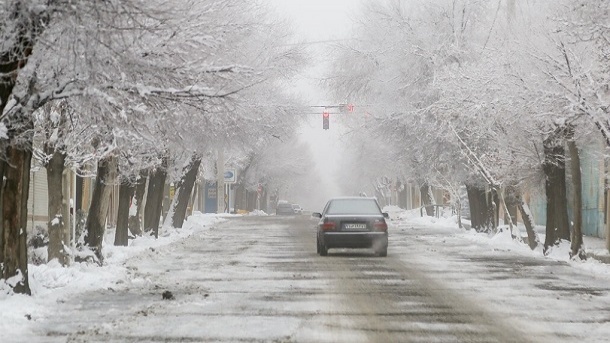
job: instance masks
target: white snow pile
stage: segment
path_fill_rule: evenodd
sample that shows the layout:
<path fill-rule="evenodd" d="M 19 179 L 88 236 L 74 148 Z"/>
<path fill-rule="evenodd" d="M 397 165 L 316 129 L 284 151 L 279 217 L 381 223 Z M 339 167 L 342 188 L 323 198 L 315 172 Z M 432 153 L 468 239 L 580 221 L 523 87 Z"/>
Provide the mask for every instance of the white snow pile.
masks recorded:
<path fill-rule="evenodd" d="M 500 225 L 500 230 L 496 233 L 484 233 L 471 229 L 459 229 L 456 214 L 438 218 L 427 216 L 422 217 L 419 209 L 405 210 L 388 206 L 384 208 L 384 212 L 388 212 L 392 218 L 402 226 L 424 228 L 449 228 L 454 236 L 487 245 L 494 249 L 509 251 L 513 251 L 520 254 L 566 262 L 576 267 L 604 275 L 610 275 L 610 265 L 593 258 L 589 258 L 584 261 L 570 259 L 570 241 L 563 241 L 549 250 L 545 256 L 543 249 L 545 236 L 543 227 L 539 226 L 535 228 L 541 243 L 532 251 L 525 240 L 514 239 L 507 225 Z M 596 256 L 608 256 L 609 253 L 605 246 L 605 240 L 601 238 L 584 236 L 583 238 L 585 251 Z M 515 228 L 515 235 L 523 237 L 526 235 L 525 227 L 521 224 Z M 467 221 L 462 219 L 462 223 L 470 223 Z"/>
<path fill-rule="evenodd" d="M 254 210 L 248 213 L 250 214 L 247 215 L 256 216 L 266 216 L 268 215 L 265 211 L 261 210 Z"/>
<path fill-rule="evenodd" d="M 458 228 L 457 221 L 457 216 L 442 216 L 438 218 L 426 216 L 421 217 L 422 210 L 420 209 L 405 210 L 395 206 L 385 206 L 382 211 L 389 214 L 390 220 L 408 222 L 409 225 L 421 227 L 441 227 Z"/>
<path fill-rule="evenodd" d="M 223 215 L 207 214 L 196 212 L 183 223 L 183 228 L 179 229 L 164 227 L 160 228 L 159 238 L 155 240 L 154 236 L 143 236 L 129 241 L 129 247 L 118 247 L 113 245 L 115 232 L 113 229 L 107 230 L 103 245 L 104 265 L 99 267 L 96 263 L 76 262 L 67 267 L 63 267 L 55 260 L 39 265 L 29 265 L 29 280 L 32 296 L 25 296 L 13 295 L 10 287 L 4 283 L 0 284 L 0 302 L 7 302 L 22 301 L 30 306 L 39 301 L 51 297 L 55 299 L 76 292 L 107 288 L 119 281 L 128 277 L 123 263 L 131 257 L 148 249 L 166 245 L 191 235 L 196 231 L 211 227 L 216 223 L 225 220 Z M 2 319 L 2 311 L 0 311 L 0 323 L 6 322 Z M 0 324 L 0 332 L 3 326 Z"/>
<path fill-rule="evenodd" d="M 144 251 L 169 244 L 199 231 L 211 228 L 214 224 L 225 220 L 226 215 L 204 214 L 196 212 L 183 223 L 183 228 L 179 229 L 164 227 L 160 228 L 158 240 L 151 236 L 145 236 L 130 240 L 128 247 L 117 247 L 113 246 L 115 230 L 107 230 L 104 240 L 103 252 L 105 258 L 103 267 L 93 263 L 74 263 L 67 267 L 63 267 L 55 260 L 39 265 L 29 264 L 29 280 L 32 296 L 13 294 L 11 287 L 4 282 L 0 282 L 0 309 L 6 309 L 0 311 L 0 331 L 16 338 L 32 329 L 27 324 L 29 319 L 48 316 L 49 309 L 53 309 L 55 304 L 83 292 L 110 289 L 121 283 L 128 281 L 128 272 L 125 266 L 125 261 Z M 15 325 L 22 322 L 24 325 Z"/>

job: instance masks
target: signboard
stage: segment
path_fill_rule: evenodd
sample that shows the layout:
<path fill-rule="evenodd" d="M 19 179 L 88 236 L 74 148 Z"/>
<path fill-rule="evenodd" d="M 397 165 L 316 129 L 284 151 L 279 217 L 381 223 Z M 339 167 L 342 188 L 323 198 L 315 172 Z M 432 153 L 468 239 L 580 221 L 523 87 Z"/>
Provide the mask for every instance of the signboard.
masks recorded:
<path fill-rule="evenodd" d="M 226 169 L 224 173 L 224 182 L 227 183 L 236 183 L 236 170 L 234 169 Z"/>
<path fill-rule="evenodd" d="M 204 207 L 205 213 L 216 213 L 217 209 L 217 190 L 216 183 L 210 183 L 206 182 L 205 185 L 205 192 Z"/>

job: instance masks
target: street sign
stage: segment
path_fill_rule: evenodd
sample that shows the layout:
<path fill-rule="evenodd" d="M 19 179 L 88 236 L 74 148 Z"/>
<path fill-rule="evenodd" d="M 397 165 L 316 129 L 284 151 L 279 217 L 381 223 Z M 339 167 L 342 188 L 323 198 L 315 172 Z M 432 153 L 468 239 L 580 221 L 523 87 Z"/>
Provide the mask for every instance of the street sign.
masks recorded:
<path fill-rule="evenodd" d="M 204 213 L 216 213 L 217 211 L 217 186 L 216 182 L 210 183 L 206 182 L 205 185 Z"/>
<path fill-rule="evenodd" d="M 224 182 L 227 183 L 236 183 L 236 170 L 234 169 L 226 169 L 224 173 Z"/>

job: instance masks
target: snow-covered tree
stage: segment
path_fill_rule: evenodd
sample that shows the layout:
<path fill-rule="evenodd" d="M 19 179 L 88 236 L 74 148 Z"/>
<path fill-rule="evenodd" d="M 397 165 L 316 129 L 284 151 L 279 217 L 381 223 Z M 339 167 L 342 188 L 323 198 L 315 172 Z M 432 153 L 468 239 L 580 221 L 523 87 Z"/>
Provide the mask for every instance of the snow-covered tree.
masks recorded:
<path fill-rule="evenodd" d="M 397 160 L 406 162 L 410 177 L 422 186 L 422 197 L 428 205 L 433 200 L 429 195 L 429 185 L 434 182 L 435 171 L 448 169 L 444 166 L 447 156 L 453 161 L 449 164 L 458 165 L 461 158 L 458 146 L 448 130 L 437 130 L 439 120 L 436 116 L 441 110 L 436 107 L 442 96 L 443 85 L 438 82 L 439 75 L 445 68 L 468 63 L 472 58 L 469 46 L 473 45 L 472 41 L 483 40 L 476 27 L 481 23 L 480 15 L 487 7 L 485 2 L 459 1 L 455 2 L 441 1 L 427 2 L 385 1 L 368 3 L 367 19 L 361 23 L 356 33 L 358 37 L 352 44 L 340 47 L 339 56 L 332 73 L 339 76 L 332 79 L 329 85 L 340 99 L 347 98 L 357 104 L 366 104 L 366 111 L 374 120 L 366 124 L 368 131 L 399 146 Z"/>
<path fill-rule="evenodd" d="M 4 225 L 11 239 L 3 241 L 3 252 L 18 251 L 4 247 L 15 247 L 25 240 L 23 216 L 28 185 L 27 179 L 32 148 L 33 112 L 49 101 L 67 98 L 74 109 L 75 122 L 83 128 L 73 145 L 66 148 L 80 150 L 81 168 L 89 162 L 96 164 L 98 182 L 89 215 L 87 241 L 101 261 L 101 240 L 107 208 L 104 188 L 116 182 L 117 165 L 122 166 L 121 175 L 135 175 L 143 167 L 152 166 L 159 170 L 168 169 L 168 152 L 178 151 L 177 147 L 196 143 L 194 151 L 210 146 L 226 133 L 242 134 L 248 130 L 227 130 L 232 124 L 240 126 L 246 112 L 234 110 L 239 107 L 239 93 L 289 73 L 301 59 L 297 48 L 280 47 L 274 34 L 264 42 L 263 28 L 273 25 L 255 4 L 240 0 L 163 2 L 120 1 L 100 2 L 33 1 L 10 1 L 0 13 L 4 19 L 2 50 L 10 81 L 2 91 L 2 103 L 7 163 L 2 165 L 8 184 L 20 187 L 3 189 L 4 204 L 17 205 L 19 209 L 4 207 Z M 3 277 L 7 279 L 21 273 L 16 291 L 28 292 L 27 279 L 27 256 L 17 252 L 15 256 L 2 256 L 13 262 L 4 264 Z M 189 138 L 200 136 L 198 142 Z M 133 147 L 135 141 L 144 143 Z M 150 210 L 152 216 L 160 212 Z"/>
<path fill-rule="evenodd" d="M 367 14 L 355 32 L 357 39 L 341 47 L 329 84 L 339 100 L 348 98 L 350 102 L 365 104 L 377 120 L 362 129 L 400 145 L 396 161 L 411 161 L 410 174 L 424 184 L 438 184 L 450 174 L 461 175 L 462 181 L 472 186 L 471 203 L 481 203 L 484 207 L 471 206 L 471 211 L 482 212 L 479 221 L 473 212 L 473 225 L 497 226 L 501 206 L 507 212 L 502 196 L 503 188 L 519 189 L 546 174 L 550 216 L 559 221 L 547 220 L 560 235 L 547 234 L 547 246 L 554 243 L 557 238 L 568 238 L 567 217 L 560 219 L 558 215 L 567 213 L 565 191 L 554 194 L 552 190 L 565 189 L 565 171 L 563 146 L 569 136 L 564 128 L 578 118 L 577 107 L 580 92 L 576 86 L 583 83 L 583 69 L 570 71 L 570 60 L 586 55 L 582 47 L 569 46 L 557 34 L 557 17 L 561 12 L 561 3 L 550 6 L 545 2 L 518 3 L 514 1 L 501 1 L 491 4 L 481 1 L 454 1 L 410 2 L 396 1 L 370 2 Z M 432 171 L 441 171 L 436 180 L 429 180 L 436 175 Z"/>

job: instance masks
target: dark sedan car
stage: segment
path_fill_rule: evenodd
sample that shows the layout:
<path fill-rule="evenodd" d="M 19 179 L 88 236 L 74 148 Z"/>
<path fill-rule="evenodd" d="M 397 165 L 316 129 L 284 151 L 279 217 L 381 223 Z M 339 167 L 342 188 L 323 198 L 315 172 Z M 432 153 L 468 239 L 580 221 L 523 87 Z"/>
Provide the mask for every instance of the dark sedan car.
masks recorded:
<path fill-rule="evenodd" d="M 322 256 L 326 256 L 329 248 L 373 248 L 378 255 L 387 257 L 388 236 L 386 219 L 389 215 L 382 212 L 376 199 L 364 197 L 344 197 L 342 198 L 334 198 L 328 201 L 322 213 L 312 213 L 313 217 L 320 218 L 317 228 L 317 252 Z"/>

